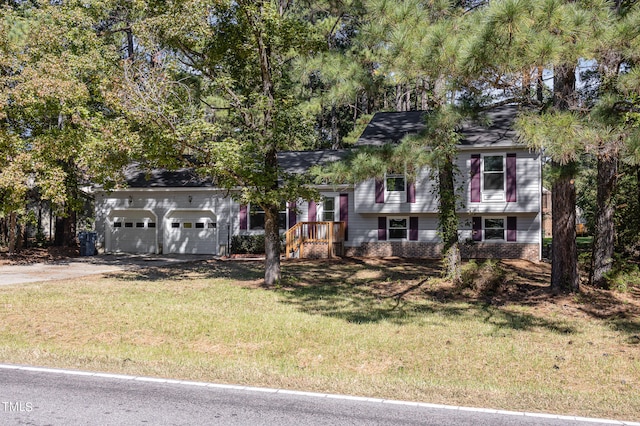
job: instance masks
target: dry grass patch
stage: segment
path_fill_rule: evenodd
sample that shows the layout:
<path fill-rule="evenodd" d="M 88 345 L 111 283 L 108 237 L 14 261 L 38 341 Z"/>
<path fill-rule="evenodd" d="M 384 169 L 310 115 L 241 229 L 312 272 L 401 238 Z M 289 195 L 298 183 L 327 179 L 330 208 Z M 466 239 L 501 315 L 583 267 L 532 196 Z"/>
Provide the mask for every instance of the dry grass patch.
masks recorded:
<path fill-rule="evenodd" d="M 547 291 L 548 265 L 516 261 L 499 263 L 502 279 L 491 293 L 472 288 L 456 288 L 439 278 L 440 265 L 436 262 L 395 259 L 353 259 L 338 261 L 298 261 L 285 263 L 283 282 L 274 289 L 260 287 L 261 263 L 211 261 L 75 280 L 0 288 L 0 361 L 189 379 L 362 395 L 475 406 L 640 420 L 640 305 L 637 293 L 623 294 L 586 289 L 582 294 L 554 297 Z"/>

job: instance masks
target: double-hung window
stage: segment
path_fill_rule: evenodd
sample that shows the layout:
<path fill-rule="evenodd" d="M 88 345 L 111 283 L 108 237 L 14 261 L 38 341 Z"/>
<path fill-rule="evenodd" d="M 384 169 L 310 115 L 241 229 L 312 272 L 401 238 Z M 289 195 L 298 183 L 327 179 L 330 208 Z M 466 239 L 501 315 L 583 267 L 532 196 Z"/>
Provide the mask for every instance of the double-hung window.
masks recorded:
<path fill-rule="evenodd" d="M 400 218 L 394 217 L 389 217 L 388 220 L 388 235 L 390 240 L 406 240 L 408 233 L 408 227 L 409 223 L 408 218 L 404 217 Z"/>
<path fill-rule="evenodd" d="M 265 227 L 265 213 L 263 209 L 258 205 L 252 204 L 249 210 L 249 230 L 263 230 Z M 287 214 L 286 203 L 281 203 L 280 209 L 278 217 L 279 227 L 281 229 L 286 229 L 287 225 Z"/>
<path fill-rule="evenodd" d="M 506 227 L 504 218 L 483 218 L 484 240 L 493 241 L 505 241 L 505 231 Z"/>
<path fill-rule="evenodd" d="M 397 203 L 406 202 L 406 178 L 404 174 L 387 174 L 385 177 L 385 202 Z"/>
<path fill-rule="evenodd" d="M 516 242 L 518 230 L 517 225 L 519 219 L 515 216 L 510 216 L 506 217 L 472 217 L 472 239 L 475 241 Z"/>
<path fill-rule="evenodd" d="M 483 157 L 482 168 L 482 201 L 505 201 L 505 160 L 503 155 L 486 155 Z"/>
<path fill-rule="evenodd" d="M 322 215 L 321 217 L 322 221 L 335 221 L 336 215 L 336 201 L 335 197 L 331 196 L 325 196 L 322 201 Z"/>

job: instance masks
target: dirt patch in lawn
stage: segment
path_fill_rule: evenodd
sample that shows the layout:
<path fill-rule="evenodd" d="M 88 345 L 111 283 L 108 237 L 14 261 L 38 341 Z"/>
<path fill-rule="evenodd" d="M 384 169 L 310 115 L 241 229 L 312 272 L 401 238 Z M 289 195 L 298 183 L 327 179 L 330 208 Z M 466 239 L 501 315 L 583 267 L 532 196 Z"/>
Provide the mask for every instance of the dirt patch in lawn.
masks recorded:
<path fill-rule="evenodd" d="M 11 255 L 10 255 L 4 250 L 0 251 L 0 266 L 5 265 L 15 265 L 41 263 L 48 263 L 56 261 L 65 260 L 70 258 L 79 257 L 80 253 L 78 247 L 49 247 L 45 248 L 33 248 L 25 249 Z"/>

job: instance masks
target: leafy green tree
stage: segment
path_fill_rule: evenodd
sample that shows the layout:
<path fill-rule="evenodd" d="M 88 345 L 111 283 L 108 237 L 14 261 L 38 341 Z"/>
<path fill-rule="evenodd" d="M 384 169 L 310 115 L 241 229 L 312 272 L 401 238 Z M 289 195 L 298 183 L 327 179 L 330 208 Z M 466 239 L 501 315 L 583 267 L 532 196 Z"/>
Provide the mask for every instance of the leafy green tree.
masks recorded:
<path fill-rule="evenodd" d="M 282 202 L 317 196 L 299 177 L 286 175 L 278 164 L 278 153 L 283 150 L 300 149 L 313 145 L 313 115 L 308 111 L 309 93 L 300 81 L 300 63 L 329 49 L 323 30 L 332 13 L 331 2 L 321 3 L 327 19 L 321 19 L 317 3 L 278 1 L 209 1 L 183 0 L 169 3 L 156 2 L 146 11 L 145 18 L 132 26 L 138 41 L 136 59 L 124 63 L 124 76 L 120 89 L 120 111 L 126 113 L 140 141 L 139 156 L 149 164 L 175 166 L 189 160 L 200 172 L 214 178 L 219 186 L 238 191 L 233 193 L 240 202 L 258 205 L 265 211 L 265 285 L 272 285 L 281 278 L 278 214 Z"/>
<path fill-rule="evenodd" d="M 17 217 L 25 211 L 27 190 L 35 187 L 42 198 L 51 202 L 57 215 L 65 218 L 59 230 L 63 231 L 62 242 L 67 245 L 72 244 L 75 237 L 74 216 L 80 205 L 79 186 L 94 176 L 93 168 L 103 170 L 103 175 L 118 164 L 119 155 L 104 155 L 116 153 L 118 145 L 110 146 L 116 137 L 104 94 L 117 63 L 116 51 L 103 43 L 96 33 L 93 20 L 84 2 L 69 1 L 62 3 L 45 3 L 15 2 L 13 6 L 1 8 L 0 50 L 0 131 L 3 157 L 0 161 L 0 189 L 4 194 L 2 205 L 3 212 L 11 217 L 11 232 L 15 232 Z"/>

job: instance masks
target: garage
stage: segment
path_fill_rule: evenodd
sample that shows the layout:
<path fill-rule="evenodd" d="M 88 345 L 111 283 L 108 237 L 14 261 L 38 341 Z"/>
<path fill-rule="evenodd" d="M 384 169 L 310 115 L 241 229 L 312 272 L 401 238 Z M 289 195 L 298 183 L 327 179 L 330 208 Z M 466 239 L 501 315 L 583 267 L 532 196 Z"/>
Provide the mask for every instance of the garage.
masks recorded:
<path fill-rule="evenodd" d="M 157 220 L 155 214 L 148 210 L 113 210 L 107 220 L 106 247 L 106 251 L 142 254 L 147 253 L 157 253 Z"/>
<path fill-rule="evenodd" d="M 218 238 L 216 216 L 212 211 L 206 210 L 174 210 L 166 215 L 164 222 L 164 253 L 191 254 L 217 254 Z"/>

